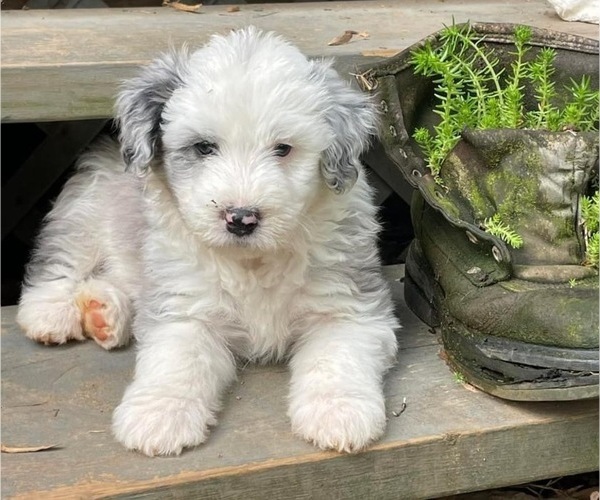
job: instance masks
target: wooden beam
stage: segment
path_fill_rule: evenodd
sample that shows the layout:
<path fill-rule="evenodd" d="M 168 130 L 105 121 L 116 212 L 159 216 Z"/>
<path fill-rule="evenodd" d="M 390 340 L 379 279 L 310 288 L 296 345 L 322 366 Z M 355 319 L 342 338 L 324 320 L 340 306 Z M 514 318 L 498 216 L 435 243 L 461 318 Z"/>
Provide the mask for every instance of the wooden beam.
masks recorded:
<path fill-rule="evenodd" d="M 597 26 L 583 23 L 568 23 L 560 20 L 546 0 L 488 0 L 484 2 L 477 0 L 449 1 L 427 0 L 372 1 L 278 4 L 241 6 L 240 12 L 227 12 L 227 6 L 204 6 L 199 14 L 179 12 L 167 7 L 147 8 L 4 11 L 2 15 L 2 122 L 103 118 L 111 117 L 114 96 L 121 80 L 133 76 L 139 66 L 148 62 L 170 46 L 178 46 L 186 42 L 193 47 L 202 46 L 213 32 L 221 33 L 250 24 L 280 33 L 311 57 L 336 57 L 339 70 L 349 77 L 356 64 L 398 52 L 452 21 L 515 22 L 598 38 Z M 329 40 L 349 29 L 369 33 L 369 39 L 357 39 L 341 46 L 327 46 Z"/>

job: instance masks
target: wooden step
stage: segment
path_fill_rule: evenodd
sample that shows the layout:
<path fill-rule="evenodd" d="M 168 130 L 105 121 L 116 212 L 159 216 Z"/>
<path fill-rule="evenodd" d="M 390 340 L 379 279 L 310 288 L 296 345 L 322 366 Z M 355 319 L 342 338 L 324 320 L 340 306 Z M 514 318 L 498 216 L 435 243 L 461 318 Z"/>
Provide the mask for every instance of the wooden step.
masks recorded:
<path fill-rule="evenodd" d="M 135 74 L 138 68 L 172 46 L 177 47 L 185 43 L 196 48 L 204 43 L 213 32 L 221 33 L 250 24 L 280 33 L 311 57 L 335 57 L 338 69 L 349 78 L 359 64 L 396 53 L 450 23 L 467 21 L 520 23 L 597 38 L 599 29 L 593 24 L 563 22 L 546 0 L 463 0 L 459 1 L 421 0 L 386 1 L 368 1 L 243 5 L 238 12 L 229 12 L 227 6 L 205 6 L 197 13 L 180 12 L 168 7 L 93 9 L 2 11 L 2 54 L 2 122 L 67 120 L 105 118 L 112 116 L 114 96 L 121 81 Z M 368 38 L 356 37 L 345 45 L 329 46 L 328 42 L 348 30 L 368 34 Z"/>
<path fill-rule="evenodd" d="M 25 338 L 14 323 L 16 307 L 2 308 L 2 443 L 12 447 L 56 445 L 53 450 L 2 455 L 2 498 L 63 499 L 82 498 L 307 499 L 419 499 L 518 484 L 533 480 L 598 470 L 598 402 L 516 403 L 494 398 L 460 382 L 441 359 L 438 338 L 404 306 L 402 283 L 403 269 L 399 266 L 385 270 L 394 290 L 397 312 L 405 328 L 398 332 L 401 348 L 397 366 L 389 373 L 386 384 L 388 427 L 385 437 L 366 452 L 353 456 L 318 450 L 292 435 L 286 412 L 289 373 L 284 365 L 240 367 L 238 381 L 229 389 L 218 425 L 204 445 L 173 458 L 150 458 L 126 450 L 110 436 L 111 414 L 133 374 L 135 347 L 107 353 L 91 342 L 52 347 L 38 345 Z"/>

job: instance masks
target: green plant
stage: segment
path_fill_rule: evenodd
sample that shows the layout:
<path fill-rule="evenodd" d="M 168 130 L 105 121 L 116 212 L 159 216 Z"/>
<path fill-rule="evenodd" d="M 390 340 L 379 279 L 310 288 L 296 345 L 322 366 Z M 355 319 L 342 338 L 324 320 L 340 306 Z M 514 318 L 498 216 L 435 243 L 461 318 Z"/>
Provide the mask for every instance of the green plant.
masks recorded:
<path fill-rule="evenodd" d="M 415 73 L 431 78 L 435 85 L 434 93 L 438 101 L 433 111 L 441 118 L 432 131 L 421 126 L 414 131 L 413 137 L 425 154 L 430 169 L 437 178 L 443 162 L 460 138 L 461 131 L 466 127 L 481 129 L 498 128 L 531 128 L 558 131 L 567 129 L 589 131 L 598 129 L 598 91 L 590 89 L 590 78 L 584 75 L 580 82 L 572 81 L 566 89 L 569 99 L 561 109 L 555 103 L 557 93 L 553 79 L 556 53 L 554 49 L 544 47 L 532 61 L 525 61 L 533 31 L 528 26 L 516 26 L 514 33 L 515 51 L 510 53 L 514 59 L 510 66 L 510 71 L 505 74 L 505 68 L 499 68 L 499 60 L 492 50 L 485 47 L 485 37 L 477 35 L 468 24 L 446 26 L 440 34 L 440 43 L 435 48 L 430 40 L 412 53 L 411 60 Z M 526 110 L 524 106 L 524 87 L 527 82 L 531 83 L 536 103 L 535 109 Z"/>
<path fill-rule="evenodd" d="M 519 248 L 523 246 L 523 240 L 521 236 L 514 231 L 505 223 L 501 219 L 500 215 L 497 212 L 494 216 L 485 219 L 483 225 L 487 232 L 500 238 L 513 248 Z"/>
<path fill-rule="evenodd" d="M 527 26 L 517 26 L 515 29 L 514 40 L 516 52 L 511 53 L 514 57 L 513 63 L 511 64 L 512 76 L 508 81 L 505 91 L 506 102 L 504 112 L 504 126 L 514 128 L 518 128 L 523 125 L 524 115 L 523 95 L 524 81 L 527 77 L 526 64 L 524 59 L 526 54 L 529 50 L 527 43 L 531 40 L 532 34 L 531 28 Z"/>
<path fill-rule="evenodd" d="M 464 375 L 462 373 L 458 372 L 453 372 L 453 376 L 454 382 L 458 384 L 462 384 L 466 383 L 466 379 Z"/>
<path fill-rule="evenodd" d="M 589 237 L 586 241 L 586 259 L 585 263 L 593 267 L 597 268 L 599 267 L 600 251 L 600 236 L 598 232 L 596 232 Z"/>
<path fill-rule="evenodd" d="M 534 61 L 529 65 L 528 70 L 529 77 L 534 86 L 537 103 L 537 109 L 527 114 L 526 121 L 528 128 L 541 129 L 556 130 L 560 117 L 558 109 L 551 103 L 556 96 L 555 84 L 552 80 L 555 70 L 553 66 L 554 60 L 556 56 L 556 52 L 550 48 L 542 48 Z"/>
<path fill-rule="evenodd" d="M 597 130 L 599 106 L 599 100 L 598 102 L 599 93 L 590 89 L 590 76 L 583 75 L 580 84 L 572 80 L 571 90 L 573 98 L 573 101 L 567 104 L 564 109 L 561 119 L 561 123 L 564 128 L 588 131 L 592 131 Z"/>
<path fill-rule="evenodd" d="M 600 196 L 597 190 L 593 196 L 581 196 L 581 222 L 583 229 L 586 253 L 586 258 L 585 263 L 597 268 L 599 267 L 600 247 L 599 225 L 600 211 Z"/>
<path fill-rule="evenodd" d="M 443 184 L 440 173 L 443 163 L 460 139 L 462 130 L 467 127 L 476 129 L 513 128 L 543 129 L 551 131 L 598 131 L 599 92 L 590 88 L 590 76 L 583 76 L 580 82 L 573 81 L 564 89 L 567 95 L 566 102 L 560 102 L 554 80 L 556 51 L 550 48 L 542 48 L 533 59 L 526 56 L 530 49 L 532 30 L 526 26 L 517 26 L 514 31 L 514 51 L 509 53 L 514 60 L 507 68 L 499 67 L 499 58 L 485 43 L 485 37 L 475 33 L 470 24 L 459 25 L 453 24 L 441 30 L 440 43 L 435 46 L 429 41 L 411 53 L 411 62 L 415 73 L 430 78 L 435 85 L 434 94 L 437 100 L 434 111 L 440 118 L 432 128 L 417 127 L 412 136 L 423 152 L 428 166 L 437 182 Z M 523 245 L 523 240 L 497 213 L 483 222 L 485 229 L 501 238 L 516 249 Z M 590 237 L 586 237 L 587 262 L 598 262 L 597 234 L 588 229 Z M 531 86 L 536 105 L 532 109 L 525 109 L 525 85 Z"/>

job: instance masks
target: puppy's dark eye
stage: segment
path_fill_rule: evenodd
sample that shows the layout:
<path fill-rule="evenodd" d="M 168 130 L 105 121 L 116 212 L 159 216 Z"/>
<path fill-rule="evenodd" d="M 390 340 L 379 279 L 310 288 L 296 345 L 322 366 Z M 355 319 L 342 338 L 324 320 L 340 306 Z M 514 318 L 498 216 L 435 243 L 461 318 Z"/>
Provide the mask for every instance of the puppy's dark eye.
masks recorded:
<path fill-rule="evenodd" d="M 282 157 L 286 157 L 290 152 L 292 148 L 292 146 L 285 144 L 280 144 L 282 143 L 275 145 L 274 152 L 275 156 Z"/>
<path fill-rule="evenodd" d="M 218 152 L 218 148 L 217 144 L 206 141 L 202 141 L 194 144 L 194 148 L 200 155 L 205 156 L 213 155 Z"/>

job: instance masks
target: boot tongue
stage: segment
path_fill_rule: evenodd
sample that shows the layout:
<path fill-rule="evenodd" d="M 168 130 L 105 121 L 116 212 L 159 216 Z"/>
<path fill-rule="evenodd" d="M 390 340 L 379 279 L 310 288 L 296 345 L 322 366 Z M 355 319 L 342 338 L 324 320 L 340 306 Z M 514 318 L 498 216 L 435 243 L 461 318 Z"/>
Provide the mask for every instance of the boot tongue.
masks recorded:
<path fill-rule="evenodd" d="M 464 130 L 461 142 L 449 156 L 441 171 L 444 183 L 462 208 L 469 207 L 473 224 L 480 224 L 488 217 L 498 213 L 501 220 L 523 238 L 524 244 L 520 249 L 509 248 L 515 273 L 540 281 L 560 281 L 594 275 L 595 271 L 581 266 L 585 253 L 583 233 L 578 214 L 580 198 L 585 192 L 598 159 L 598 135 L 594 133 L 556 132 L 504 129 L 499 130 Z"/>

